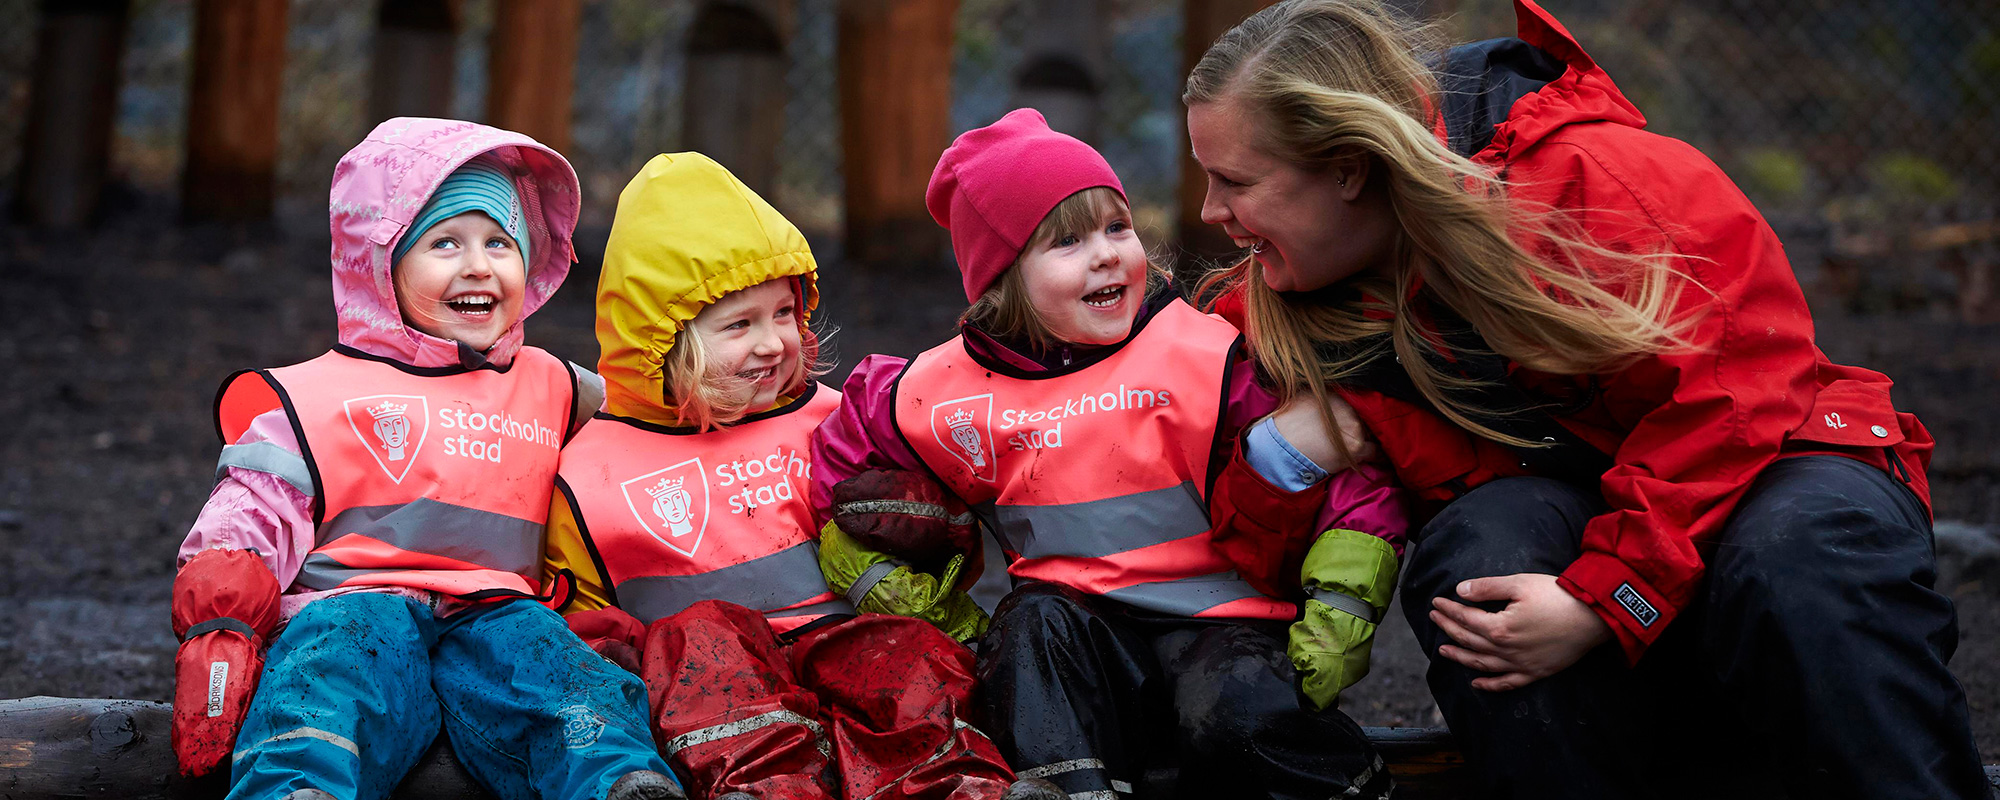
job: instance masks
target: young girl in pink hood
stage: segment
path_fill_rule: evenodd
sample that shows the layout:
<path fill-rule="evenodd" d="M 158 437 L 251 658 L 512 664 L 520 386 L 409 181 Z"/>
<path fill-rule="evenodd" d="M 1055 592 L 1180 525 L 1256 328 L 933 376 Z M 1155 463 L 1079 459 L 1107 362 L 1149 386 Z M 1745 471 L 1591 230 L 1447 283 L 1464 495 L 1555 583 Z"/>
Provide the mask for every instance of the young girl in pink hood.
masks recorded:
<path fill-rule="evenodd" d="M 873 355 L 856 366 L 843 389 L 843 404 L 816 431 L 813 450 L 815 510 L 835 524 L 822 533 L 823 553 L 838 532 L 915 562 L 898 532 L 966 510 L 998 538 L 1012 585 L 979 646 L 978 673 L 988 731 L 1020 778 L 1045 779 L 1070 797 L 1130 797 L 1149 762 L 1179 764 L 1182 797 L 1385 797 L 1391 781 L 1356 724 L 1331 706 L 1338 692 L 1365 673 L 1375 622 L 1388 603 L 1406 521 L 1401 495 L 1383 468 L 1361 461 L 1366 440 L 1356 439 L 1343 455 L 1320 408 L 1286 407 L 1255 381 L 1235 327 L 1189 307 L 1146 256 L 1117 175 L 1094 148 L 1049 128 L 1039 113 L 1024 108 L 957 138 L 934 170 L 925 200 L 933 217 L 949 230 L 968 302 L 958 337 L 908 360 Z M 1241 536 L 1238 509 L 1269 503 L 1304 503 L 1317 524 L 1293 551 L 1265 559 L 1232 547 Z M 1229 497 L 1211 490 L 1223 466 L 1246 458 L 1260 481 Z"/>
<path fill-rule="evenodd" d="M 520 134 L 455 120 L 395 119 L 383 123 L 338 163 L 331 188 L 332 262 L 339 340 L 332 351 L 298 365 L 233 374 L 217 397 L 217 426 L 223 442 L 216 487 L 180 551 L 172 618 L 183 643 L 176 661 L 175 745 L 184 773 L 204 775 L 229 757 L 231 798 L 385 798 L 443 730 L 468 773 L 498 798 L 682 798 L 653 747 L 640 681 L 589 650 L 541 600 L 540 555 L 559 448 L 599 404 L 595 377 L 523 342 L 522 319 L 547 301 L 567 274 L 579 201 L 578 179 L 562 156 Z"/>

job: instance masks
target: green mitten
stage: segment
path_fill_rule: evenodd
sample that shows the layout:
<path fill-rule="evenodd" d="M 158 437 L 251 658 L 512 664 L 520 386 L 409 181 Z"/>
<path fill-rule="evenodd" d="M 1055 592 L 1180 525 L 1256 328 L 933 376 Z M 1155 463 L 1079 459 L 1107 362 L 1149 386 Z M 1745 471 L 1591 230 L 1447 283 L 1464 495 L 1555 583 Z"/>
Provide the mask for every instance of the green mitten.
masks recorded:
<path fill-rule="evenodd" d="M 952 589 L 959 579 L 967 555 L 960 553 L 948 558 L 940 576 L 922 572 L 887 554 L 865 549 L 831 521 L 820 530 L 819 565 L 832 590 L 844 594 L 860 612 L 891 614 L 925 620 L 959 641 L 967 641 L 983 634 L 990 619 L 965 592 Z"/>
<path fill-rule="evenodd" d="M 1323 533 L 1307 553 L 1301 572 L 1302 585 L 1308 595 L 1301 620 L 1291 625 L 1287 652 L 1297 672 L 1301 692 L 1313 708 L 1322 709 L 1335 705 L 1341 691 L 1359 681 L 1368 671 L 1374 633 L 1393 594 L 1400 563 L 1389 543 L 1375 536 L 1350 530 L 1334 529 Z"/>

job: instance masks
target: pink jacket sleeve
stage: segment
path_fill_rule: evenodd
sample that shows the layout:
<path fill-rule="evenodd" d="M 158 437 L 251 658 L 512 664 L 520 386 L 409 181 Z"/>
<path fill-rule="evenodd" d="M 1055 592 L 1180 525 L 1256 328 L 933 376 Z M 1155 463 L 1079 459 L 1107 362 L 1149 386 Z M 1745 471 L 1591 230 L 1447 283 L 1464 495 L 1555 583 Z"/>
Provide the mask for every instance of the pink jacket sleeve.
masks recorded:
<path fill-rule="evenodd" d="M 869 469 L 927 470 L 896 431 L 891 391 L 895 381 L 907 364 L 907 359 L 879 354 L 866 357 L 852 371 L 842 388 L 842 404 L 815 430 L 810 451 L 813 460 L 812 497 L 816 525 L 824 525 L 832 516 L 832 486 Z"/>
<path fill-rule="evenodd" d="M 178 551 L 177 566 L 202 550 L 217 548 L 255 550 L 277 578 L 280 585 L 289 589 L 315 542 L 310 496 L 274 473 L 227 466 Z M 295 456 L 301 451 L 295 435 L 282 409 L 258 415 L 235 445 L 270 443 Z"/>
<path fill-rule="evenodd" d="M 1222 422 L 1231 449 L 1218 474 L 1210 498 L 1214 542 L 1245 579 L 1272 596 L 1289 596 L 1299 587 L 1299 566 L 1321 532 L 1335 528 L 1358 531 L 1385 540 L 1400 557 L 1411 525 L 1408 498 L 1394 480 L 1392 472 L 1375 463 L 1363 463 L 1335 473 L 1314 486 L 1299 492 L 1286 492 L 1252 468 L 1242 454 L 1243 430 L 1277 408 L 1277 397 L 1256 383 L 1247 362 L 1233 372 Z"/>

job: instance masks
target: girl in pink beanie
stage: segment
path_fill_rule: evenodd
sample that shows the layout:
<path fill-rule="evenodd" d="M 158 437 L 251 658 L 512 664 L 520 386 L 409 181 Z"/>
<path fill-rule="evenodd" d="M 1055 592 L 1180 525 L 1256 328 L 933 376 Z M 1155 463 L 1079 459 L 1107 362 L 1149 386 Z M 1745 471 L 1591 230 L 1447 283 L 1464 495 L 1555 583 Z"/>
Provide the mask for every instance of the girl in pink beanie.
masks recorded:
<path fill-rule="evenodd" d="M 959 137 L 940 159 L 927 189 L 927 207 L 950 234 L 968 302 L 957 337 L 910 360 L 870 355 L 849 376 L 842 404 L 814 434 L 814 506 L 829 533 L 898 557 L 893 569 L 922 571 L 938 560 L 924 530 L 948 536 L 955 512 L 968 512 L 998 544 L 1013 588 L 997 605 L 977 662 L 988 733 L 1023 779 L 1045 779 L 1069 797 L 1129 796 L 1148 765 L 1180 765 L 1180 791 L 1191 796 L 1384 798 L 1392 783 L 1357 725 L 1331 705 L 1333 693 L 1363 673 L 1375 621 L 1388 602 L 1407 521 L 1402 497 L 1383 468 L 1364 460 L 1370 447 L 1358 425 L 1333 426 L 1331 409 L 1279 406 L 1245 359 L 1237 329 L 1186 304 L 1140 243 L 1120 181 L 1102 156 L 1085 143 L 1050 129 L 1039 112 L 1023 108 Z M 1264 483 L 1218 497 L 1214 476 L 1239 459 Z M 1330 606 L 1344 610 L 1338 625 L 1289 630 L 1305 603 L 1305 625 Z M 841 591 L 870 593 L 865 574 Z M 1341 568 L 1313 573 L 1315 559 Z"/>

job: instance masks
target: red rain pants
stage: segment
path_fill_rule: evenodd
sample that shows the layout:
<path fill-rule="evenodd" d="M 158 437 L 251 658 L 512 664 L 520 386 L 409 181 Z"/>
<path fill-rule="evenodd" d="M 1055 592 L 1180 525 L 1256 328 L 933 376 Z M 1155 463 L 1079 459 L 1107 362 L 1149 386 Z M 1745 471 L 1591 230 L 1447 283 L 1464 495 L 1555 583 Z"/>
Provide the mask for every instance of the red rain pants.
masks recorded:
<path fill-rule="evenodd" d="M 762 800 L 998 800 L 1013 776 L 993 744 L 966 721 L 974 685 L 972 652 L 925 622 L 901 617 L 870 614 L 818 627 L 783 645 L 762 614 L 724 601 L 704 601 L 650 625 L 645 636 L 643 673 L 663 756 L 690 778 L 687 789 L 697 799 L 746 790 Z"/>

